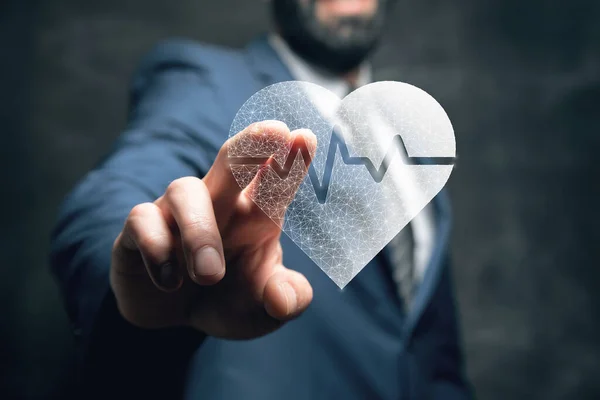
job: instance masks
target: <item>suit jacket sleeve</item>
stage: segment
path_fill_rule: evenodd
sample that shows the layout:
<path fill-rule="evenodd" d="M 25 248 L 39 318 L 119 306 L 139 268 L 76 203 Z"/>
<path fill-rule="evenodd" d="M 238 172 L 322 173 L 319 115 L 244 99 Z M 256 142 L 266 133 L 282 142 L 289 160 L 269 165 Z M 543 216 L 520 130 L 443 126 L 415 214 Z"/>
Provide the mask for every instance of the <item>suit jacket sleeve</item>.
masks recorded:
<path fill-rule="evenodd" d="M 458 320 L 451 271 L 451 263 L 447 261 L 441 274 L 439 286 L 436 293 L 436 297 L 432 304 L 432 334 L 436 337 L 432 343 L 436 343 L 433 379 L 433 398 L 443 400 L 466 400 L 472 398 L 472 392 L 464 372 L 464 362 L 458 324 Z"/>
<path fill-rule="evenodd" d="M 110 155 L 81 181 L 67 198 L 60 211 L 57 225 L 52 236 L 51 261 L 52 271 L 60 284 L 68 313 L 80 345 L 83 367 L 83 382 L 88 386 L 86 390 L 100 398 L 118 388 L 123 396 L 130 391 L 134 398 L 177 398 L 173 388 L 181 388 L 186 362 L 203 338 L 196 332 L 185 329 L 149 331 L 136 328 L 126 322 L 118 312 L 113 294 L 109 286 L 109 271 L 112 246 L 129 212 L 136 204 L 153 201 L 162 194 L 172 180 L 185 176 L 202 176 L 208 169 L 227 133 L 216 121 L 222 120 L 210 83 L 210 73 L 202 58 L 202 47 L 181 42 L 159 44 L 143 61 L 133 81 L 130 113 L 126 130 L 120 137 Z"/>

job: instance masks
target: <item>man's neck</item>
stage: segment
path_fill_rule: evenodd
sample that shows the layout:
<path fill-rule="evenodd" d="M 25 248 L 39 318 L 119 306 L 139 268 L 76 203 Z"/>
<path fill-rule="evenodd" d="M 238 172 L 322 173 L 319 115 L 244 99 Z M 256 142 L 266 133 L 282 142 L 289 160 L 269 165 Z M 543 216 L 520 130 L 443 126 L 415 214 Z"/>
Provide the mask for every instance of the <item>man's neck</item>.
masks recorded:
<path fill-rule="evenodd" d="M 318 84 L 330 90 L 340 97 L 347 95 L 349 90 L 370 83 L 371 77 L 370 66 L 366 63 L 345 74 L 338 75 L 333 74 L 306 61 L 299 55 L 295 53 L 283 39 L 274 32 L 269 38 L 270 43 L 290 70 L 294 79 L 299 80 L 307 81 Z"/>
<path fill-rule="evenodd" d="M 359 68 L 355 68 L 342 76 L 345 81 L 352 87 L 358 87 L 359 85 L 359 76 L 360 72 Z"/>

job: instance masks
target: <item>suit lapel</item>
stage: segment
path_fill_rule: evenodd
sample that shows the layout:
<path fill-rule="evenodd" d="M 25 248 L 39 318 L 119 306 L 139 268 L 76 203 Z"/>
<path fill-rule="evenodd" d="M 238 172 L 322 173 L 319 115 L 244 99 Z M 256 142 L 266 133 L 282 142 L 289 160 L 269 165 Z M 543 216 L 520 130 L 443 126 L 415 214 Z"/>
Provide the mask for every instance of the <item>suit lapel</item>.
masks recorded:
<path fill-rule="evenodd" d="M 415 296 L 413 306 L 407 316 L 404 326 L 404 337 L 408 340 L 414 331 L 417 324 L 420 318 L 423 314 L 437 287 L 442 270 L 444 267 L 448 251 L 451 222 L 451 212 L 449 199 L 445 190 L 442 190 L 432 201 L 436 217 L 435 244 L 422 281 Z"/>
<path fill-rule="evenodd" d="M 246 51 L 246 59 L 261 88 L 273 84 L 280 82 L 294 80 L 293 76 L 269 43 L 266 35 L 261 35 L 247 46 Z"/>

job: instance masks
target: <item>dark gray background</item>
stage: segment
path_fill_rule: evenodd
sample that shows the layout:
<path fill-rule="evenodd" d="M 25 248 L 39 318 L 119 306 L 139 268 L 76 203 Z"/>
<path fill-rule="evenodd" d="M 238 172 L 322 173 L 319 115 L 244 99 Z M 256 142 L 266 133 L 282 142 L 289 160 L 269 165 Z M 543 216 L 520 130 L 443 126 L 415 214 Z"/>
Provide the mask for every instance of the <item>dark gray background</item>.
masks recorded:
<path fill-rule="evenodd" d="M 600 3 L 594 0 L 546 1 L 400 0 L 375 63 L 380 78 L 407 81 L 428 90 L 446 108 L 456 129 L 459 163 L 448 183 L 456 210 L 454 237 L 455 273 L 469 373 L 480 399 L 600 399 L 600 277 L 599 190 L 600 168 L 596 162 L 600 148 Z M 73 348 L 57 289 L 46 268 L 48 240 L 56 209 L 65 193 L 108 149 L 124 124 L 128 80 L 139 58 L 157 39 L 177 35 L 215 43 L 239 46 L 268 26 L 265 3 L 258 0 L 221 0 L 213 2 L 194 0 L 3 0 L 0 5 L 0 113 L 2 132 L 2 221 L 0 283 L 0 355 L 2 392 L 11 397 L 43 398 L 66 394 L 73 377 Z"/>

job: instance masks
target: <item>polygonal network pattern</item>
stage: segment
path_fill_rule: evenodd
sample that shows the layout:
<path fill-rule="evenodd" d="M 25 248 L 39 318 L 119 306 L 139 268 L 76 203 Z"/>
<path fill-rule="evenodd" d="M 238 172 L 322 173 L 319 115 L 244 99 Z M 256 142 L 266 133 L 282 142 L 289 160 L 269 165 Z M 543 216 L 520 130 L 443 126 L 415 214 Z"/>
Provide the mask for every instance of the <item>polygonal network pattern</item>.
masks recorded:
<path fill-rule="evenodd" d="M 258 131 L 239 140 L 228 149 L 230 160 L 271 158 L 278 168 L 284 166 L 290 156 L 295 159 L 284 179 L 270 166 L 231 164 L 232 172 L 238 183 L 265 213 L 341 288 L 348 284 L 380 250 L 430 202 L 446 183 L 452 170 L 452 165 L 410 165 L 406 163 L 407 157 L 455 157 L 455 142 L 453 129 L 443 108 L 428 94 L 414 86 L 397 82 L 379 82 L 364 86 L 341 100 L 324 88 L 307 82 L 290 81 L 269 86 L 252 96 L 239 110 L 230 128 L 230 138 L 256 122 L 268 120 L 282 121 L 292 130 L 308 128 L 317 136 L 317 147 L 309 149 L 315 176 L 308 176 L 305 161 L 299 153 L 291 154 L 292 144 L 290 137 L 274 136 L 268 126 L 257 124 Z M 377 182 L 364 164 L 344 162 L 339 148 L 330 147 L 333 128 L 347 146 L 350 157 L 367 157 L 379 170 L 387 152 L 392 152 L 381 182 Z M 322 187 L 329 157 L 331 175 L 324 204 L 318 201 L 316 189 Z M 392 145 L 395 135 L 400 135 L 405 147 Z"/>

